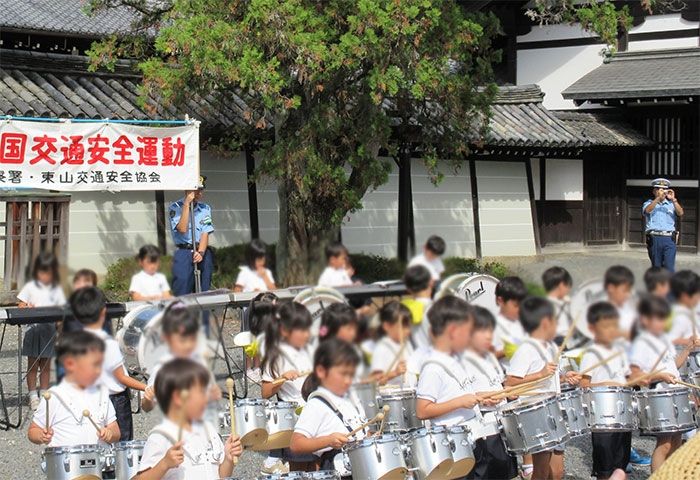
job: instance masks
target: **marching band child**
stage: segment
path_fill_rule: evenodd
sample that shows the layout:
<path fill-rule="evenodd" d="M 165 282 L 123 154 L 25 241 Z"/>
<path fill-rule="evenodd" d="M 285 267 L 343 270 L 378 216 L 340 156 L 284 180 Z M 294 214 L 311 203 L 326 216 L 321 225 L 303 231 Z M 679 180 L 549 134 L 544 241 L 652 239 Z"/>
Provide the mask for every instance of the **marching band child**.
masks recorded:
<path fill-rule="evenodd" d="M 690 342 L 694 333 L 697 334 L 698 327 L 695 315 L 695 310 L 700 300 L 700 276 L 694 272 L 689 270 L 682 270 L 674 274 L 670 281 L 671 289 L 675 302 L 672 312 L 672 321 L 671 328 L 668 335 L 674 344 L 686 344 Z"/>
<path fill-rule="evenodd" d="M 553 343 L 556 333 L 557 322 L 553 305 L 547 299 L 539 297 L 527 297 L 520 305 L 520 321 L 528 336 L 520 345 L 511 359 L 507 371 L 505 385 L 510 386 L 550 377 L 538 390 L 559 393 L 560 389 L 560 369 L 558 364 L 554 362 L 558 347 Z M 561 445 L 552 449 L 537 453 L 532 455 L 533 467 L 532 480 L 563 478 L 564 470 L 563 456 L 565 447 Z M 578 374 L 574 372 L 566 372 L 562 379 L 572 384 L 578 383 L 579 379 Z"/>
<path fill-rule="evenodd" d="M 632 332 L 637 317 L 637 313 L 634 307 L 629 300 L 631 296 L 634 283 L 634 273 L 628 268 L 621 265 L 614 265 L 607 269 L 604 276 L 604 286 L 607 296 L 607 300 L 617 308 L 619 313 L 619 322 L 621 337 L 627 341 L 631 341 Z"/>
<path fill-rule="evenodd" d="M 306 380 L 303 387 L 304 397 L 307 401 L 295 426 L 290 448 L 292 452 L 299 454 L 313 453 L 318 459 L 319 470 L 334 470 L 334 459 L 341 449 L 353 437 L 348 437 L 348 433 L 363 424 L 365 417 L 361 404 L 353 402 L 348 392 L 355 376 L 355 368 L 361 359 L 352 345 L 338 338 L 330 338 L 321 343 L 314 355 L 314 371 Z"/>
<path fill-rule="evenodd" d="M 28 357 L 27 380 L 30 409 L 36 410 L 40 402 L 37 389 L 37 375 L 39 375 L 40 390 L 45 391 L 49 388 L 51 373 L 51 359 L 54 355 L 54 344 L 56 340 L 56 325 L 51 322 L 27 324 L 22 346 L 22 355 Z M 65 305 L 66 299 L 60 284 L 60 278 L 58 268 L 58 261 L 55 254 L 45 252 L 38 255 L 35 260 L 32 271 L 32 281 L 28 282 L 20 291 L 17 296 L 19 308 L 27 308 Z"/>
<path fill-rule="evenodd" d="M 419 254 L 412 258 L 408 265 L 409 268 L 418 265 L 422 265 L 427 268 L 430 273 L 432 279 L 436 282 L 440 281 L 441 276 L 445 269 L 441 257 L 445 253 L 446 245 L 444 239 L 436 235 L 431 235 L 424 244 L 423 253 Z"/>
<path fill-rule="evenodd" d="M 495 354 L 504 367 L 507 366 L 510 359 L 520 343 L 525 336 L 525 332 L 519 320 L 520 304 L 523 299 L 527 296 L 527 289 L 525 284 L 519 277 L 505 277 L 497 284 L 495 292 L 497 304 L 500 310 L 496 317 L 496 328 L 494 333 L 493 346 Z"/>
<path fill-rule="evenodd" d="M 244 316 L 243 331 L 249 331 L 254 338 L 252 343 L 243 347 L 246 354 L 247 370 L 247 377 L 255 383 L 260 384 L 262 379 L 262 374 L 260 368 L 261 359 L 264 357 L 265 337 L 264 333 L 268 324 L 274 321 L 278 296 L 271 292 L 265 292 L 257 294 L 250 302 L 249 306 L 244 312 Z"/>
<path fill-rule="evenodd" d="M 46 444 L 50 447 L 71 446 L 85 444 L 100 444 L 104 446 L 120 439 L 120 434 L 114 407 L 110 401 L 108 390 L 97 382 L 101 375 L 105 347 L 105 343 L 95 335 L 84 331 L 67 332 L 57 343 L 56 353 L 66 372 L 62 381 L 48 391 L 51 395 L 47 402 L 42 401 L 35 412 L 28 433 L 29 440 L 36 444 Z M 99 432 L 84 414 L 85 410 L 89 410 L 90 418 L 99 426 Z M 49 407 L 49 425 L 46 425 L 46 411 Z"/>
<path fill-rule="evenodd" d="M 569 295 L 572 285 L 572 278 L 569 272 L 562 267 L 555 266 L 547 269 L 542 275 L 542 282 L 544 287 L 547 292 L 547 299 L 552 303 L 555 308 L 555 315 L 557 319 L 557 333 L 554 342 L 560 345 L 566 335 L 573 320 L 569 309 L 570 305 Z"/>
<path fill-rule="evenodd" d="M 468 382 L 468 375 L 460 360 L 460 356 L 468 346 L 474 322 L 473 307 L 463 300 L 454 296 L 447 296 L 435 302 L 428 313 L 434 344 L 430 355 L 423 364 L 416 391 L 417 395 L 416 413 L 419 419 L 424 420 L 429 419 L 433 425 L 444 426 L 464 425 L 476 415 L 474 409 L 478 403 L 478 398 Z M 484 405 L 495 405 L 499 400 L 485 400 Z"/>
<path fill-rule="evenodd" d="M 120 441 L 129 441 L 133 439 L 133 421 L 132 417 L 130 388 L 142 391 L 146 389 L 146 385 L 129 376 L 124 365 L 124 359 L 118 342 L 102 329 L 106 314 L 106 299 L 103 292 L 98 287 L 85 287 L 74 292 L 70 299 L 71 308 L 75 318 L 81 323 L 86 331 L 95 335 L 105 342 L 105 349 L 100 382 L 109 390 L 109 398 L 114 406 L 121 434 Z"/>
<path fill-rule="evenodd" d="M 319 333 L 319 341 L 323 342 L 330 339 L 335 338 L 342 340 L 351 344 L 361 359 L 355 370 L 356 381 L 365 378 L 368 369 L 365 364 L 364 357 L 360 348 L 355 343 L 357 339 L 359 324 L 360 323 L 355 309 L 351 305 L 343 303 L 335 303 L 327 306 L 324 310 L 321 317 L 321 325 Z"/>
<path fill-rule="evenodd" d="M 619 330 L 619 314 L 615 306 L 608 302 L 596 302 L 589 307 L 587 313 L 587 324 L 594 337 L 594 344 L 585 351 L 580 364 L 581 372 L 589 368 L 619 352 L 618 356 L 582 376 L 580 383 L 581 388 L 596 386 L 624 386 L 631 372 L 625 350 L 615 346 L 616 342 L 620 335 Z M 630 461 L 632 432 L 609 431 L 611 432 L 592 432 L 591 437 L 593 452 L 593 475 L 599 480 L 610 478 L 616 469 L 625 469 Z"/>
<path fill-rule="evenodd" d="M 468 376 L 472 391 L 491 392 L 501 390 L 505 375 L 500 364 L 491 351 L 493 334 L 495 327 L 495 318 L 489 310 L 479 306 L 474 306 L 474 325 L 469 344 L 462 357 L 463 364 Z M 517 459 L 508 453 L 500 436 L 494 413 L 496 406 L 483 405 L 479 409 L 484 419 L 484 424 L 487 428 L 486 436 L 477 439 L 474 446 L 475 464 L 473 470 L 467 475 L 467 479 L 481 479 L 486 480 L 511 479 L 517 476 Z"/>
<path fill-rule="evenodd" d="M 168 346 L 169 353 L 161 357 L 150 373 L 142 401 L 142 408 L 146 413 L 154 409 L 157 403 L 157 395 L 155 391 L 156 378 L 163 365 L 175 358 L 184 358 L 192 360 L 206 367 L 206 362 L 196 351 L 198 341 L 199 321 L 196 312 L 181 302 L 174 302 L 167 307 L 163 314 L 161 323 L 162 327 L 162 339 Z M 221 391 L 216 384 L 213 378 L 210 378 L 209 401 L 217 401 L 221 399 Z"/>
<path fill-rule="evenodd" d="M 171 290 L 165 275 L 159 272 L 160 253 L 158 249 L 155 245 L 145 245 L 140 248 L 137 258 L 142 270 L 132 276 L 129 292 L 133 301 L 146 301 L 172 298 Z"/>
<path fill-rule="evenodd" d="M 309 344 L 312 317 L 306 307 L 296 302 L 286 302 L 278 306 L 274 321 L 268 324 L 265 334 L 265 355 L 262 362 L 263 380 L 261 391 L 263 399 L 277 395 L 280 401 L 297 402 L 301 407 L 306 403 L 301 392 L 305 379 L 301 374 L 313 370 L 313 354 Z M 287 448 L 281 451 L 273 451 L 265 462 L 263 469 L 266 473 L 280 472 L 286 469 L 284 464 L 287 459 L 290 471 L 305 470 L 312 463 L 316 461 L 316 456 L 292 454 Z M 284 379 L 277 383 L 273 382 Z"/>
<path fill-rule="evenodd" d="M 677 355 L 674 346 L 665 332 L 666 319 L 671 311 L 667 301 L 658 297 L 649 296 L 640 300 L 638 307 L 642 331 L 633 341 L 630 356 L 630 361 L 632 377 L 637 377 L 650 372 L 657 360 L 661 358 L 656 368 L 661 371 L 650 378 L 650 383 L 658 388 L 666 388 L 680 376 L 678 368 L 683 365 L 692 349 L 700 345 L 698 338 L 693 338 L 682 352 Z M 656 444 L 651 461 L 651 472 L 655 472 L 667 458 L 675 452 L 681 445 L 681 433 L 675 434 L 658 434 Z"/>
<path fill-rule="evenodd" d="M 262 240 L 254 239 L 246 246 L 245 253 L 245 259 L 246 265 L 241 267 L 235 283 L 234 292 L 249 292 L 274 290 L 277 288 L 271 271 L 266 267 L 267 257 L 267 246 Z"/>
<path fill-rule="evenodd" d="M 207 387 L 210 377 L 210 372 L 198 362 L 182 358 L 177 358 L 163 365 L 156 380 L 155 389 L 158 402 L 166 418 L 149 433 L 139 465 L 139 472 L 135 479 L 140 480 L 183 480 L 187 479 L 212 480 L 230 476 L 234 468 L 234 457 L 239 457 L 244 452 L 238 437 L 229 437 L 225 444 L 221 441 L 217 428 L 202 419 L 207 403 Z M 189 393 L 183 398 L 183 390 Z"/>
<path fill-rule="evenodd" d="M 381 337 L 377 342 L 372 356 L 371 373 L 378 376 L 378 382 L 382 385 L 388 384 L 397 385 L 407 384 L 414 387 L 416 383 L 415 372 L 407 373 L 407 361 L 413 354 L 413 349 L 410 340 L 412 318 L 410 310 L 399 302 L 393 301 L 383 306 L 379 313 L 381 324 Z"/>
<path fill-rule="evenodd" d="M 670 271 L 662 267 L 650 267 L 645 272 L 643 277 L 646 288 L 648 294 L 664 298 L 668 298 L 668 296 L 671 291 L 670 281 L 672 276 Z"/>
<path fill-rule="evenodd" d="M 325 253 L 327 259 L 328 265 L 319 278 L 318 285 L 322 287 L 340 287 L 353 285 L 353 282 L 346 268 L 348 252 L 345 246 L 339 242 L 333 242 L 326 246 Z"/>
<path fill-rule="evenodd" d="M 432 345 L 429 333 L 430 326 L 427 320 L 426 313 L 432 303 L 432 292 L 435 281 L 431 278 L 430 271 L 424 266 L 419 264 L 408 268 L 404 275 L 404 281 L 406 289 L 411 298 L 405 299 L 400 302 L 407 307 L 412 313 L 413 326 L 411 333 L 411 339 L 416 349 L 427 348 Z"/>

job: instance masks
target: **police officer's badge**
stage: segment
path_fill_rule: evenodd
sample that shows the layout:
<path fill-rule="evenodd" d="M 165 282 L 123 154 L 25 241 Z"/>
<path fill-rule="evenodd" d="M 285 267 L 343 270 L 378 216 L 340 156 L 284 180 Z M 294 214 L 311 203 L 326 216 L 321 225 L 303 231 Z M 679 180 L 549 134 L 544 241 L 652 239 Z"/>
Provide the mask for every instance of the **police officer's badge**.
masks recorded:
<path fill-rule="evenodd" d="M 175 210 L 171 209 L 170 212 L 170 217 L 173 218 L 174 218 L 174 217 L 176 214 Z"/>
<path fill-rule="evenodd" d="M 201 225 L 210 225 L 212 224 L 212 220 L 210 216 L 205 216 L 200 222 Z"/>

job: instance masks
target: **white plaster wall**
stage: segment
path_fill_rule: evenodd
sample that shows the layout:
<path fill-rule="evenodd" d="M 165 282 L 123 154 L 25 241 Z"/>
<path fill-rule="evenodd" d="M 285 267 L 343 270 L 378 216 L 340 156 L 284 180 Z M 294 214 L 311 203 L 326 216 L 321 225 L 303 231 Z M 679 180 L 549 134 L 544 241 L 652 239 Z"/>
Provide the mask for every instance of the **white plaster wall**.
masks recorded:
<path fill-rule="evenodd" d="M 583 201 L 583 161 L 579 159 L 557 159 L 549 158 L 545 160 L 545 196 L 546 200 L 552 200 Z"/>

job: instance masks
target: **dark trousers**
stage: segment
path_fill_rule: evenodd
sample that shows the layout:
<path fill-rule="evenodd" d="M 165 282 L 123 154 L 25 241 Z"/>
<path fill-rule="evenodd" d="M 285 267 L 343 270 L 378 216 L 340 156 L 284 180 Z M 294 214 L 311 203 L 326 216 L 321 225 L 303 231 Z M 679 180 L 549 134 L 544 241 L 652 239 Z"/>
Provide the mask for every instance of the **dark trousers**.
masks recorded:
<path fill-rule="evenodd" d="M 116 411 L 117 422 L 120 429 L 120 441 L 129 441 L 133 440 L 133 423 L 131 407 L 131 398 L 130 391 L 128 388 L 117 394 L 110 395 L 110 399 Z"/>
<path fill-rule="evenodd" d="M 475 465 L 471 472 L 465 477 L 469 480 L 509 480 L 518 476 L 517 463 L 517 459 L 509 454 L 506 449 L 500 435 L 492 435 L 482 439 L 477 440 L 474 447 Z"/>
<path fill-rule="evenodd" d="M 591 437 L 593 452 L 593 475 L 598 477 L 607 478 L 611 476 L 615 469 L 620 469 L 625 470 L 630 460 L 631 440 L 632 436 L 632 432 L 592 432 Z"/>
<path fill-rule="evenodd" d="M 175 251 L 173 258 L 172 273 L 172 292 L 174 296 L 180 296 L 194 293 L 195 288 L 194 271 L 194 265 L 192 261 L 192 251 L 184 248 L 180 248 Z M 204 292 L 210 290 L 211 281 L 213 270 L 213 255 L 211 251 L 207 249 L 202 261 L 197 266 L 201 273 L 201 291 Z M 209 312 L 205 310 L 202 314 L 202 322 L 206 335 L 209 336 Z"/>
<path fill-rule="evenodd" d="M 665 268 L 674 274 L 675 269 L 676 245 L 671 236 L 653 235 L 650 243 L 647 247 L 652 266 Z"/>

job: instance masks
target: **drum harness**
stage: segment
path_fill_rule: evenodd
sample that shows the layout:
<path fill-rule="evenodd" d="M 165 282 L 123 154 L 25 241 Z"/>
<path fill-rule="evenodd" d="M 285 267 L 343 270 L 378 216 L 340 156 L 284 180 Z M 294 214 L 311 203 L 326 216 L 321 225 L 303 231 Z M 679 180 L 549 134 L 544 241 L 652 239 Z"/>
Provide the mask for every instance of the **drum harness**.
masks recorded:
<path fill-rule="evenodd" d="M 601 361 L 605 360 L 603 355 L 595 345 L 591 345 L 593 346 L 588 347 L 584 353 L 589 352 L 593 353 L 600 361 Z M 609 361 L 603 365 L 609 372 L 611 377 L 612 377 L 616 374 L 615 373 L 612 368 L 611 363 L 613 362 Z M 592 373 L 594 372 L 589 372 Z"/>
<path fill-rule="evenodd" d="M 652 341 L 649 337 L 643 334 L 639 338 L 647 344 L 654 352 L 658 357 L 662 353 Z M 672 350 L 669 348 L 663 360 L 667 360 L 670 355 L 675 361 L 675 357 L 671 354 Z M 664 383 L 660 381 L 655 383 L 653 387 L 650 384 L 649 389 L 656 388 L 657 384 Z"/>
<path fill-rule="evenodd" d="M 84 416 L 83 413 L 84 410 L 75 406 L 72 401 L 66 401 L 61 394 L 57 391 L 57 385 L 50 389 L 52 396 L 55 396 L 64 407 L 74 418 L 77 425 L 83 425 Z M 99 416 L 95 419 L 101 422 L 106 418 L 106 414 L 104 414 L 108 409 L 109 396 L 106 387 L 100 385 L 99 389 L 101 395 L 99 405 Z M 80 413 L 76 413 L 76 409 L 77 407 Z"/>
<path fill-rule="evenodd" d="M 545 349 L 539 341 L 530 337 L 523 339 L 523 343 L 528 343 L 535 347 L 545 364 L 551 362 L 547 357 L 547 353 Z M 557 364 L 557 369 L 554 376 L 555 380 L 555 393 L 557 394 L 561 393 L 560 382 L 559 366 Z"/>
<path fill-rule="evenodd" d="M 307 402 L 315 398 L 325 404 L 338 417 L 350 433 L 353 429 L 346 423 L 342 414 L 332 401 L 325 396 L 322 392 L 314 391 L 308 398 Z M 334 470 L 335 468 L 334 460 L 337 455 L 342 453 L 342 451 L 337 449 L 331 449 L 331 450 L 324 452 L 318 460 L 320 470 Z"/>
<path fill-rule="evenodd" d="M 193 465 L 199 465 L 206 463 L 218 464 L 224 452 L 219 449 L 214 452 L 214 445 L 219 443 L 214 441 L 215 439 L 215 434 L 218 439 L 218 433 L 214 432 L 212 433 L 208 427 L 206 422 L 202 422 L 203 427 L 208 440 L 207 449 L 204 453 L 200 452 L 194 455 L 190 453 L 183 444 L 183 451 L 190 459 Z M 159 434 L 174 445 L 178 442 L 175 437 L 164 428 L 160 427 L 155 427 L 151 432 L 151 434 Z M 202 455 L 206 456 L 202 462 Z"/>

